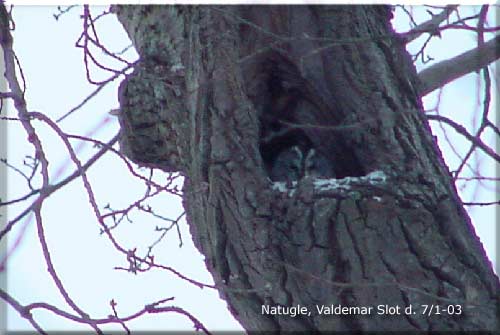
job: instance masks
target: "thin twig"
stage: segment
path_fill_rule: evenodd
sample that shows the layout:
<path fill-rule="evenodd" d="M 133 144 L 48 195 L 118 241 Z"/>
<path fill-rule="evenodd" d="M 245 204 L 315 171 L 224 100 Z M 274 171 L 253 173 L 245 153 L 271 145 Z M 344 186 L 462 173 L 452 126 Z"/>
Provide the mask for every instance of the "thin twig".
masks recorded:
<path fill-rule="evenodd" d="M 478 138 L 468 133 L 468 131 L 461 125 L 443 116 L 437 115 L 425 115 L 430 120 L 434 120 L 446 123 L 463 136 L 470 141 L 475 144 L 480 148 L 488 155 L 494 159 L 498 162 L 500 162 L 500 156 L 496 153 L 488 146 L 485 144 Z"/>
<path fill-rule="evenodd" d="M 431 19 L 420 24 L 411 30 L 405 33 L 401 34 L 404 39 L 406 43 L 409 43 L 416 39 L 425 33 L 431 33 L 431 35 L 436 34 L 440 28 L 438 27 L 443 21 L 447 20 L 452 13 L 457 9 L 458 5 L 448 5 L 442 12 L 436 15 L 433 15 Z"/>

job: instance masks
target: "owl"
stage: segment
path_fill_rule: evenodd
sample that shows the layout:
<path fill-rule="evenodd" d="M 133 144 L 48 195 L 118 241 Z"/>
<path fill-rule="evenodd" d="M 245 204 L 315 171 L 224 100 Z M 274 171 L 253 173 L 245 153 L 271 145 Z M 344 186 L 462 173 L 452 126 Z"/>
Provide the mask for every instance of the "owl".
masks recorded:
<path fill-rule="evenodd" d="M 271 180 L 276 181 L 285 181 L 289 182 L 293 181 L 297 181 L 305 177 L 328 178 L 335 178 L 335 174 L 331 162 L 324 156 L 312 148 L 306 149 L 305 151 L 298 146 L 292 146 L 281 151 L 274 160 L 270 173 Z"/>
<path fill-rule="evenodd" d="M 309 177 L 324 178 L 336 178 L 335 173 L 331 161 L 324 156 L 313 148 L 308 150 L 308 151 L 304 159 L 304 177 L 311 176 Z"/>
<path fill-rule="evenodd" d="M 292 146 L 281 151 L 277 156 L 274 161 L 270 172 L 270 176 L 271 180 L 276 181 L 296 181 L 302 178 L 303 172 L 303 154 L 298 146 Z"/>

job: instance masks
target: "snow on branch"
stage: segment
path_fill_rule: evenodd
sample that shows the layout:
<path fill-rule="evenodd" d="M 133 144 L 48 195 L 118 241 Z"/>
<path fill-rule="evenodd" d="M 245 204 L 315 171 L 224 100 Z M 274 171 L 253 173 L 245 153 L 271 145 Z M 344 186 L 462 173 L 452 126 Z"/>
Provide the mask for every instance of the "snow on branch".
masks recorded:
<path fill-rule="evenodd" d="M 347 177 L 340 179 L 330 178 L 332 179 L 316 178 L 307 177 L 300 181 L 284 182 L 273 182 L 272 188 L 277 191 L 288 194 L 291 197 L 295 195 L 297 190 L 302 189 L 308 189 L 308 186 L 312 186 L 313 193 L 318 196 L 326 196 L 339 195 L 343 196 L 348 195 L 345 193 L 355 192 L 367 187 L 373 188 L 375 186 L 384 186 L 388 179 L 386 175 L 383 171 L 374 171 L 365 176 L 357 177 Z"/>
<path fill-rule="evenodd" d="M 322 191 L 338 189 L 350 190 L 351 186 L 366 185 L 374 185 L 383 184 L 387 181 L 387 177 L 383 171 L 375 171 L 370 173 L 365 176 L 357 177 L 346 177 L 342 179 L 318 179 L 314 181 L 315 190 Z"/>

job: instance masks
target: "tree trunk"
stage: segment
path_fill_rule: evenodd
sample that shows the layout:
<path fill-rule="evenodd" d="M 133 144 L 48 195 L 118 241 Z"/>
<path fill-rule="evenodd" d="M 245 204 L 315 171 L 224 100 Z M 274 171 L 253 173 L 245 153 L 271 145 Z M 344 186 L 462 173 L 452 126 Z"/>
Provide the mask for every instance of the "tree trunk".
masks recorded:
<path fill-rule="evenodd" d="M 113 7 L 141 57 L 141 63 L 120 87 L 122 142 L 128 155 L 137 162 L 169 171 L 181 171 L 185 175 L 184 204 L 193 239 L 230 310 L 246 330 L 288 330 L 329 331 L 348 330 L 496 330 L 499 284 L 460 200 L 423 113 L 415 70 L 403 45 L 390 26 L 391 12 L 387 6 L 117 6 Z M 305 178 L 276 182 L 269 180 L 269 164 L 263 157 L 273 148 L 263 148 L 264 119 L 279 112 L 309 139 L 312 147 L 332 163 L 337 179 Z M 339 310 L 339 306 L 358 308 Z"/>

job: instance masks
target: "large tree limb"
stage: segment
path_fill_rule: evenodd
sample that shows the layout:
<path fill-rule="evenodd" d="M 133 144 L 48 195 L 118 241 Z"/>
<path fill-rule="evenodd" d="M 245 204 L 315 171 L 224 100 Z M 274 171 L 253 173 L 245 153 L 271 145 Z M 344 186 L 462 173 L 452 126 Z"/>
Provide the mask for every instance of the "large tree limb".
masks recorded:
<path fill-rule="evenodd" d="M 468 51 L 448 60 L 443 61 L 427 68 L 421 71 L 418 75 L 422 84 L 420 88 L 420 95 L 424 96 L 436 89 L 466 74 L 480 69 L 494 61 L 500 57 L 500 35 L 497 35 L 491 40 L 487 42 L 482 46 Z"/>

